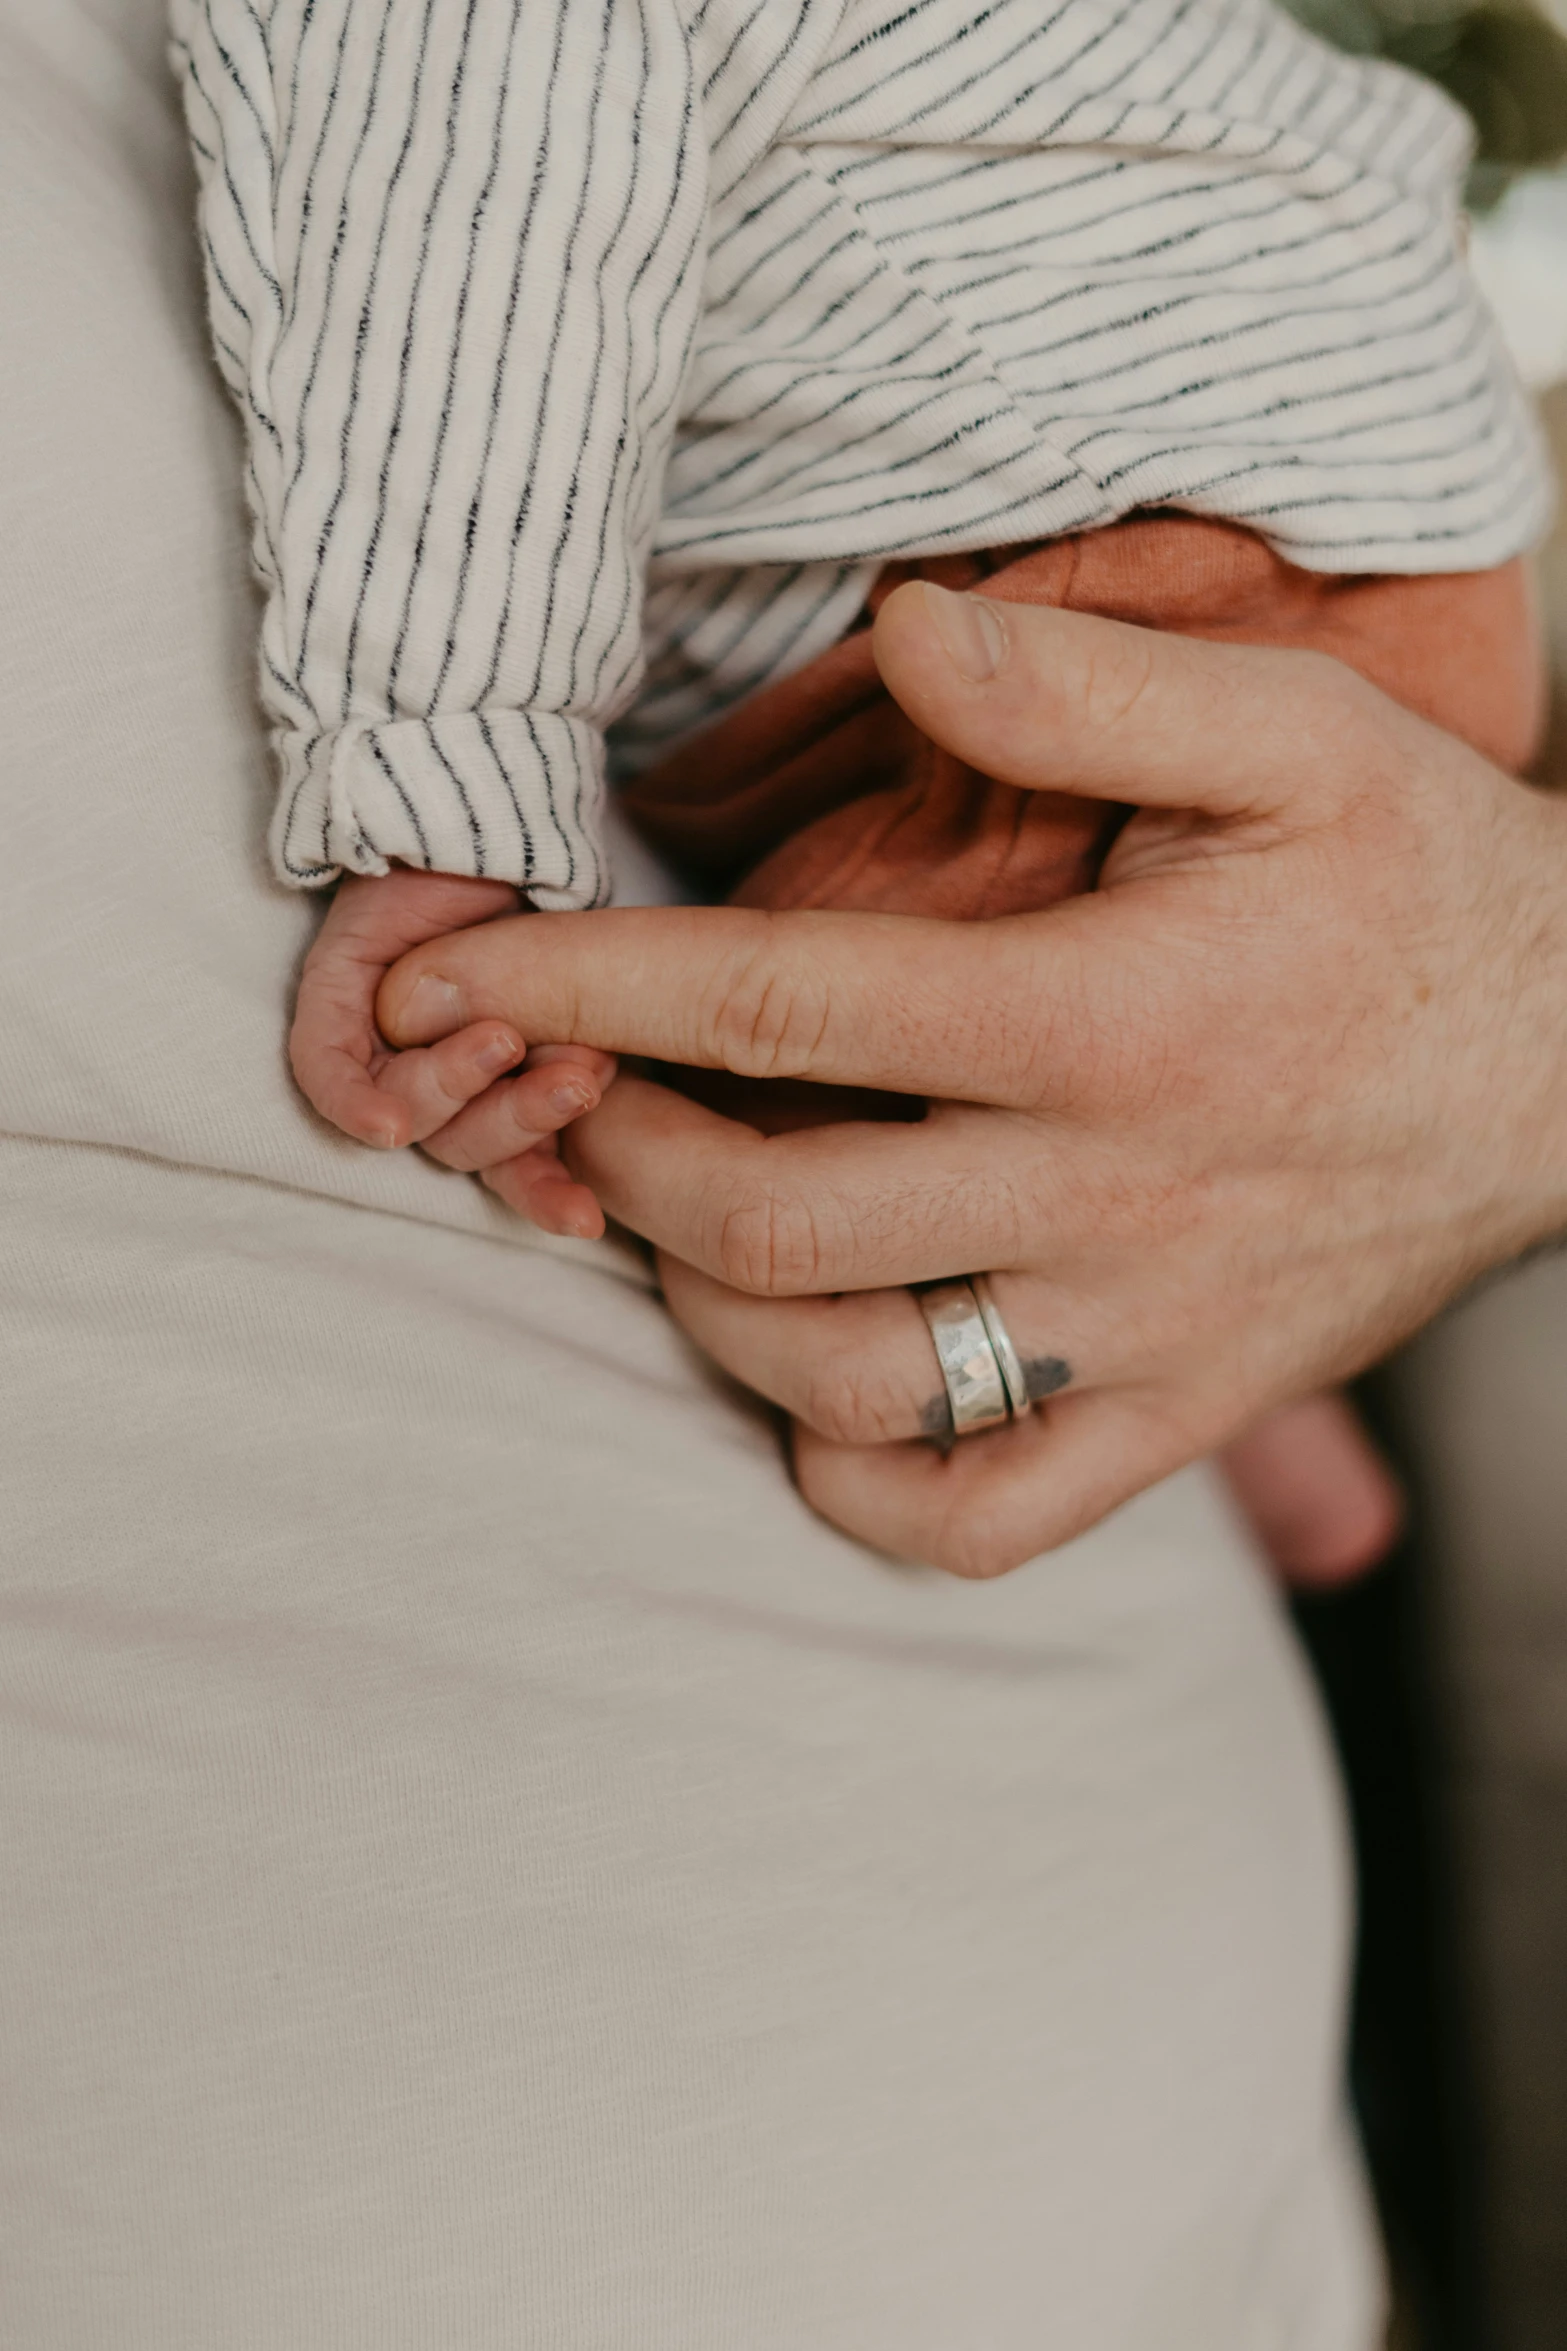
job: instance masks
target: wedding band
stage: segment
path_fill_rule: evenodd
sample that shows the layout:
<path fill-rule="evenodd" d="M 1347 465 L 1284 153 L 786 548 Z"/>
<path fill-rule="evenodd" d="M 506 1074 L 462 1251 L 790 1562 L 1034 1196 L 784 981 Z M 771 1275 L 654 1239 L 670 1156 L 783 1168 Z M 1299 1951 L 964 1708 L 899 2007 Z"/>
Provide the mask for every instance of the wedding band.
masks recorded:
<path fill-rule="evenodd" d="M 993 1350 L 1012 1414 L 1020 1418 L 1032 1409 L 1022 1364 L 1006 1325 L 995 1302 L 988 1274 L 971 1276 L 971 1286 Z"/>
<path fill-rule="evenodd" d="M 1011 1417 L 1008 1387 L 973 1284 L 966 1280 L 938 1284 L 915 1294 L 930 1330 L 946 1391 L 954 1436 L 961 1437 L 1003 1424 Z"/>

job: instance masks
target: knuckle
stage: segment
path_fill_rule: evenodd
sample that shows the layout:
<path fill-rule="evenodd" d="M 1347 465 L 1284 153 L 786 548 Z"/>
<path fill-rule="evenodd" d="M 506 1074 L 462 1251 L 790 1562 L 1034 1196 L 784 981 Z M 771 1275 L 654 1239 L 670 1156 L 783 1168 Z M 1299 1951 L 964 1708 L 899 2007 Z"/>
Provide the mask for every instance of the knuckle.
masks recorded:
<path fill-rule="evenodd" d="M 1079 719 L 1087 732 L 1117 730 L 1133 717 L 1154 679 L 1157 655 L 1154 642 L 1142 631 L 1130 629 L 1096 632 L 1090 643 L 1079 685 Z"/>
<path fill-rule="evenodd" d="M 547 1127 L 548 1121 L 539 1115 L 534 1101 L 534 1088 L 514 1082 L 499 1108 L 497 1141 L 504 1150 L 521 1151 L 538 1139 L 542 1127 Z"/>
<path fill-rule="evenodd" d="M 884 1444 L 907 1438 L 913 1431 L 915 1418 L 905 1392 L 890 1375 L 857 1367 L 839 1365 L 823 1368 L 808 1376 L 798 1413 L 818 1436 L 834 1444 L 852 1446 Z"/>
<path fill-rule="evenodd" d="M 829 1022 L 830 998 L 825 974 L 818 967 L 797 957 L 781 960 L 774 938 L 768 935 L 726 978 L 725 985 L 710 1014 L 711 1043 L 721 1065 L 738 1073 L 761 1078 L 809 1075 L 817 1061 Z"/>
<path fill-rule="evenodd" d="M 814 1220 L 805 1202 L 780 1194 L 771 1184 L 757 1182 L 743 1188 L 719 1213 L 713 1255 L 720 1277 L 733 1288 L 759 1295 L 788 1296 L 811 1291 L 822 1259 Z"/>
<path fill-rule="evenodd" d="M 1335 657 L 1313 649 L 1290 649 L 1276 655 L 1279 670 L 1293 691 L 1277 700 L 1274 720 L 1297 743 L 1309 744 L 1314 755 L 1311 762 L 1312 801 L 1319 813 L 1333 815 L 1402 785 L 1407 761 L 1404 717 L 1373 684 Z"/>

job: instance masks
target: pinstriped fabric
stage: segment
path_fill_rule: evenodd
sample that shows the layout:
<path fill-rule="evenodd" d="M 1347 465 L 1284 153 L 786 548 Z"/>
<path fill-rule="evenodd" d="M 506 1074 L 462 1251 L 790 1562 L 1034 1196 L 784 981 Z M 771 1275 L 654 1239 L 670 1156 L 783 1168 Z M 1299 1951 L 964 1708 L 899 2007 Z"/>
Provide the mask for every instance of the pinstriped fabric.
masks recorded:
<path fill-rule="evenodd" d="M 657 513 L 661 470 L 700 295 L 706 146 L 686 29 L 664 0 L 584 9 L 573 0 L 194 0 L 175 16 L 193 134 L 206 172 L 202 209 L 219 354 L 250 421 L 255 554 L 267 589 L 262 668 L 284 768 L 273 850 L 286 878 L 308 884 L 386 861 L 525 878 L 551 904 L 592 903 L 606 887 L 597 846 L 602 724 L 639 670 L 641 581 Z"/>
<path fill-rule="evenodd" d="M 608 736 L 628 769 L 841 635 L 884 558 L 1092 527 L 1154 502 L 1247 521 L 1296 562 L 1328 571 L 1477 569 L 1511 556 L 1543 526 L 1549 490 L 1533 427 L 1453 240 L 1465 129 L 1445 98 L 1395 69 L 1330 53 L 1259 0 L 173 0 L 174 39 L 199 170 L 215 346 L 246 420 L 256 559 L 266 588 L 262 682 L 282 761 L 273 855 L 284 878 L 306 886 L 393 860 L 519 881 L 541 905 L 586 906 L 606 894 L 597 818 Z"/>

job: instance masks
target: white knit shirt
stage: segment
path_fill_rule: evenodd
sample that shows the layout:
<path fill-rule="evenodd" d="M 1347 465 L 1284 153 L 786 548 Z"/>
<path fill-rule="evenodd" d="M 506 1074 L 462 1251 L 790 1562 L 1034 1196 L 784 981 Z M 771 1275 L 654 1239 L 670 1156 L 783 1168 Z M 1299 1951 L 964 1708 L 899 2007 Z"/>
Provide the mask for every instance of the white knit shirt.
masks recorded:
<path fill-rule="evenodd" d="M 283 878 L 306 886 L 400 862 L 517 881 L 543 906 L 584 907 L 607 894 L 600 816 L 609 726 L 631 766 L 826 647 L 851 623 L 882 558 L 1040 538 L 1160 503 L 1248 523 L 1295 563 L 1323 571 L 1444 571 L 1489 567 L 1525 547 L 1546 520 L 1549 487 L 1532 422 L 1455 242 L 1464 121 L 1436 90 L 1392 67 L 1330 52 L 1261 0 L 173 0 L 175 44 L 197 156 L 215 345 L 247 426 L 256 559 L 266 590 L 261 683 L 283 763 L 272 850 Z"/>

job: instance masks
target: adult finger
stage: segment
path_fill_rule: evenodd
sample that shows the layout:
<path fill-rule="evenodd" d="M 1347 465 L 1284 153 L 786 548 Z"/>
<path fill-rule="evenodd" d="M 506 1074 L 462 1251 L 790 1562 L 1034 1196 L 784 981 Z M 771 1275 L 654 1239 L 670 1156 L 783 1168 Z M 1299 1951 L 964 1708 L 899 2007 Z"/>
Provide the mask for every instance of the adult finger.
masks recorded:
<path fill-rule="evenodd" d="M 905 1288 L 801 1298 L 765 1298 L 737 1291 L 667 1254 L 659 1255 L 660 1276 L 668 1308 L 699 1346 L 741 1382 L 783 1408 L 818 1435 L 841 1445 L 879 1445 L 950 1434 L 951 1418 L 933 1341 L 914 1294 Z M 1031 1396 L 1053 1395 L 1101 1369 L 1101 1349 L 1086 1327 L 1096 1320 L 1092 1305 L 1071 1304 L 1033 1280 L 1023 1283 L 1002 1277 L 996 1296 L 1021 1355 Z M 1056 1353 L 1029 1343 L 1047 1319 Z"/>
<path fill-rule="evenodd" d="M 1354 738 L 1385 761 L 1390 725 L 1395 737 L 1420 727 L 1348 669 L 1319 655 L 1203 642 L 1088 615 L 952 593 L 928 583 L 907 583 L 888 597 L 875 622 L 873 646 L 883 681 L 922 731 L 990 775 L 1015 785 L 1201 811 L 1217 817 L 1328 813 L 1358 772 Z"/>
<path fill-rule="evenodd" d="M 882 1552 L 976 1580 L 1002 1575 L 1083 1532 L 1112 1509 L 1183 1464 L 1198 1447 L 1129 1394 L 1112 1391 L 1069 1394 L 1005 1428 L 965 1438 L 944 1454 L 928 1444 L 853 1446 L 835 1444 L 798 1425 L 794 1437 L 795 1477 L 806 1500 L 832 1523 Z"/>
<path fill-rule="evenodd" d="M 704 1351 L 744 1385 L 839 1444 L 882 1444 L 948 1434 L 951 1418 L 929 1332 L 911 1291 L 898 1289 L 772 1300 L 739 1291 L 663 1252 L 659 1256 L 660 1281 L 672 1315 Z"/>
<path fill-rule="evenodd" d="M 1010 1178 L 997 1149 L 999 1122 L 980 1113 L 941 1107 L 917 1126 L 850 1122 L 767 1137 L 663 1087 L 623 1074 L 597 1110 L 563 1132 L 562 1145 L 568 1164 L 619 1222 L 732 1287 L 768 1296 L 795 1296 L 884 1287 L 1015 1264 L 1021 1244 L 1024 1184 Z M 1026 1176 L 1032 1203 L 1029 1222 L 1045 1214 L 1050 1171 L 1043 1145 L 1030 1135 Z"/>
<path fill-rule="evenodd" d="M 1106 1014 L 1079 982 L 1085 932 L 1099 928 L 1100 904 L 1091 898 L 1055 909 L 1048 918 L 1014 918 L 967 926 L 900 916 L 707 908 L 639 908 L 502 920 L 431 942 L 396 963 L 378 991 L 377 1026 L 392 1044 L 426 1044 L 485 1017 L 512 1023 L 532 1042 L 570 1042 L 760 1078 L 789 1077 L 992 1103 L 1033 1102 L 1052 1055 L 1090 1053 Z"/>

